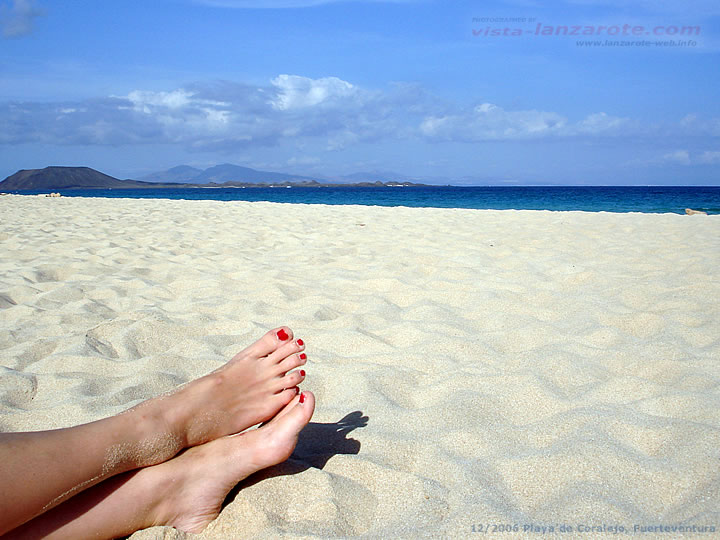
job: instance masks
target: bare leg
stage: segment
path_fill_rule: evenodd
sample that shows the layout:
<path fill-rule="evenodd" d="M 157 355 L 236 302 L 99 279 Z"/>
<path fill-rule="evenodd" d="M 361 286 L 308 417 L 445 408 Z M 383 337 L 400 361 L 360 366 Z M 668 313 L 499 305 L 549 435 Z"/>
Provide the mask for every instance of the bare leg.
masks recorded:
<path fill-rule="evenodd" d="M 296 444 L 299 431 L 310 421 L 314 408 L 314 395 L 304 391 L 302 404 L 298 395 L 272 421 L 260 428 L 237 435 L 227 436 L 187 450 L 178 456 L 164 463 L 119 475 L 85 491 L 12 532 L 13 538 L 76 538 L 85 537 L 108 538 L 127 535 L 144 528 L 159 525 L 169 525 L 187 532 L 200 532 L 216 517 L 227 494 L 239 481 L 257 471 L 286 460 L 291 454 Z"/>
<path fill-rule="evenodd" d="M 181 387 L 173 393 L 149 400 L 119 415 L 76 427 L 42 432 L 0 434 L 0 514 L 0 535 L 12 529 L 83 490 L 113 475 L 166 461 L 185 447 L 199 445 L 222 436 L 239 432 L 271 418 L 297 395 L 297 385 L 304 379 L 304 372 L 291 370 L 305 363 L 304 346 L 301 340 L 294 340 L 290 329 L 283 327 L 274 330 L 240 353 L 217 371 Z"/>

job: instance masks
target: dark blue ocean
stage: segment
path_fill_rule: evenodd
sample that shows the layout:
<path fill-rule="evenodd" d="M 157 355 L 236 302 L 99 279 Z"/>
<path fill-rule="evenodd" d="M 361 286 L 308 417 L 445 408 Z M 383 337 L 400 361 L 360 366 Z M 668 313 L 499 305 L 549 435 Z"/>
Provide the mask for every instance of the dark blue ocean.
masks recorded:
<path fill-rule="evenodd" d="M 705 211 L 710 214 L 720 213 L 720 187 L 588 187 L 584 186 L 540 187 L 469 187 L 423 186 L 410 187 L 244 188 L 127 189 L 57 190 L 64 196 L 206 200 L 234 201 L 267 201 L 283 203 L 325 204 L 488 209 L 522 209 L 564 211 L 576 210 L 594 212 L 684 213 L 686 207 Z M 29 194 L 39 192 L 21 192 Z"/>

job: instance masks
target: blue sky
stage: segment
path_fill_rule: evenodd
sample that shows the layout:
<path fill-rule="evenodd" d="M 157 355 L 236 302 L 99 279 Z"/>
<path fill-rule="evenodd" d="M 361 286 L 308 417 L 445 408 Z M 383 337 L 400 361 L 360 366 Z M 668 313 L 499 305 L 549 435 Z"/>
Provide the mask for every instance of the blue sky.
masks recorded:
<path fill-rule="evenodd" d="M 399 0 L 394 1 L 260 0 L 0 0 L 0 179 L 20 169 L 83 164 L 120 178 L 134 178 L 183 163 L 201 168 L 224 163 L 298 174 L 333 176 L 365 171 L 391 171 L 433 182 L 471 184 L 720 185 L 720 4 L 713 0 L 638 0 L 479 1 Z"/>

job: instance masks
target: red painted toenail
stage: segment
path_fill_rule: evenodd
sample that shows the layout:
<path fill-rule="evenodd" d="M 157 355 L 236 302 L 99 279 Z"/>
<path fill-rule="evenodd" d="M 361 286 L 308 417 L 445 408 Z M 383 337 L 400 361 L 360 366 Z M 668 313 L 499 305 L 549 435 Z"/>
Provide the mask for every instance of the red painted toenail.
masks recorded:
<path fill-rule="evenodd" d="M 301 360 L 305 360 L 307 359 L 307 355 L 305 353 L 301 353 L 299 356 L 299 357 Z"/>
<path fill-rule="evenodd" d="M 305 377 L 306 374 L 304 370 L 300 370 L 300 375 L 303 377 Z"/>
<path fill-rule="evenodd" d="M 277 331 L 277 337 L 282 341 L 284 341 L 288 339 L 290 337 L 284 329 L 279 329 L 281 330 Z"/>
<path fill-rule="evenodd" d="M 304 403 L 305 398 L 304 393 L 301 393 L 299 399 L 299 403 Z"/>
<path fill-rule="evenodd" d="M 303 346 L 304 344 L 303 340 L 298 338 L 297 343 L 299 346 Z"/>

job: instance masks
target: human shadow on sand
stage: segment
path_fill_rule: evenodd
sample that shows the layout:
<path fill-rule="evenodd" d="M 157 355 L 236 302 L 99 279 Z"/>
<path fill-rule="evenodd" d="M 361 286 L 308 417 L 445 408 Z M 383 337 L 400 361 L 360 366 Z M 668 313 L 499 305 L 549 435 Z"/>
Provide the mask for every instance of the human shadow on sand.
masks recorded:
<path fill-rule="evenodd" d="M 359 441 L 346 436 L 355 429 L 365 427 L 369 420 L 360 410 L 348 414 L 339 421 L 332 423 L 321 423 L 311 422 L 300 432 L 297 445 L 291 456 L 287 461 L 260 471 L 243 480 L 228 494 L 223 505 L 227 505 L 236 497 L 240 490 L 272 477 L 297 474 L 313 467 L 322 470 L 330 458 L 338 454 L 355 455 L 359 453 L 361 445 Z"/>

